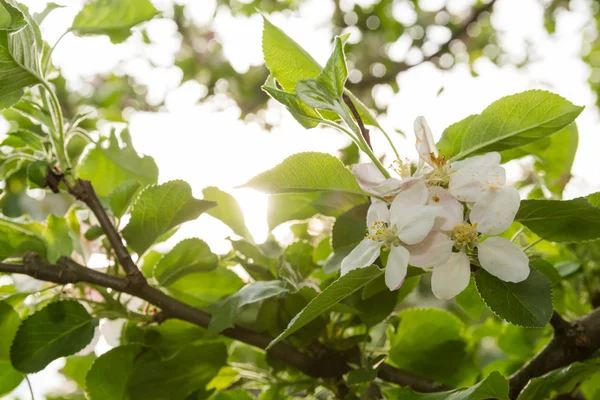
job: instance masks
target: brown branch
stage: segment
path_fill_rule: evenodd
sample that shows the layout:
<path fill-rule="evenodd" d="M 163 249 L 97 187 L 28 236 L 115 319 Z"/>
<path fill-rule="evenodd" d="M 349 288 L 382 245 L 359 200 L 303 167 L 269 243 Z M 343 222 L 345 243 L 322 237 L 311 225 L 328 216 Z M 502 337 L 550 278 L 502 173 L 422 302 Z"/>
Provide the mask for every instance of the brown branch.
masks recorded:
<path fill-rule="evenodd" d="M 132 259 L 118 231 L 112 223 L 97 195 L 90 181 L 78 179 L 74 185 L 68 187 L 68 191 L 77 199 L 85 203 L 95 215 L 109 242 L 119 262 L 126 273 L 128 284 L 141 287 L 146 284 L 146 279 Z"/>
<path fill-rule="evenodd" d="M 37 279 L 60 284 L 86 283 L 113 289 L 120 292 L 126 293 L 144 300 L 160 309 L 157 322 L 172 318 L 183 320 L 205 328 L 208 327 L 211 317 L 209 313 L 184 303 L 149 285 L 145 281 L 140 285 L 132 285 L 127 279 L 108 275 L 93 269 L 89 269 L 66 257 L 61 257 L 55 265 L 47 263 L 34 254 L 28 253 L 24 258 L 24 264 L 12 264 L 0 263 L 0 273 L 13 273 L 27 275 Z M 309 351 L 303 352 L 288 343 L 279 342 L 266 351 L 269 356 L 296 368 L 310 376 L 320 378 L 340 378 L 352 368 L 348 364 L 360 358 L 356 348 L 345 352 L 330 349 L 318 343 L 310 347 Z M 382 379 L 404 386 L 410 386 L 419 391 L 428 392 L 438 391 L 445 388 L 445 386 L 397 369 L 389 365 L 381 365 L 378 370 L 378 376 Z M 224 336 L 264 349 L 273 340 L 271 336 L 237 325 L 222 332 Z"/>
<path fill-rule="evenodd" d="M 359 127 L 362 136 L 370 149 L 373 150 L 370 139 L 370 132 L 365 126 L 359 113 L 354 104 L 350 98 L 347 94 L 343 94 L 343 99 L 346 104 L 350 110 Z"/>
<path fill-rule="evenodd" d="M 359 82 L 354 85 L 359 86 L 363 86 L 370 87 L 379 84 L 387 83 L 395 79 L 398 74 L 429 61 L 430 61 L 448 52 L 451 43 L 455 40 L 462 38 L 466 34 L 468 26 L 477 21 L 484 12 L 490 12 L 497 0 L 491 0 L 489 3 L 474 9 L 471 14 L 458 28 L 453 31 L 449 40 L 442 44 L 438 50 L 434 53 L 425 57 L 419 62 L 415 64 L 399 63 L 395 63 L 393 68 L 389 68 L 383 76 L 376 76 L 370 75 L 365 77 Z"/>
<path fill-rule="evenodd" d="M 583 361 L 591 357 L 600 347 L 600 309 L 597 309 L 576 321 L 571 323 L 566 321 L 558 314 L 554 313 L 550 322 L 554 330 L 553 337 L 546 347 L 509 379 L 510 387 L 510 398 L 515 400 L 531 379 L 541 376 L 553 370 L 565 367 L 574 362 Z"/>

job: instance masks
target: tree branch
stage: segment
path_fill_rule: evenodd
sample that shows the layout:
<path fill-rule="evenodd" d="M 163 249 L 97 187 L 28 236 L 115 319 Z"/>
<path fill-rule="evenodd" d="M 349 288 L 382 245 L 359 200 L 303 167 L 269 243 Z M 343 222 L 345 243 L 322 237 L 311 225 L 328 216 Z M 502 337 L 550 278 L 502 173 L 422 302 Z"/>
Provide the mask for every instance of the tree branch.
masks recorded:
<path fill-rule="evenodd" d="M 532 378 L 539 377 L 553 370 L 565 367 L 574 362 L 583 361 L 591 357 L 600 347 L 600 309 L 597 309 L 574 322 L 570 323 L 554 312 L 550 322 L 554 330 L 553 337 L 546 347 L 509 379 L 510 387 L 510 399 L 516 399 L 523 389 Z"/>
<path fill-rule="evenodd" d="M 471 14 L 458 28 L 453 31 L 449 40 L 442 44 L 436 52 L 423 58 L 418 64 L 397 63 L 393 64 L 394 68 L 389 68 L 383 76 L 376 76 L 370 75 L 365 77 L 354 85 L 359 86 L 365 86 L 370 87 L 379 84 L 383 84 L 395 79 L 398 74 L 429 61 L 430 61 L 448 52 L 451 43 L 455 40 L 462 38 L 465 34 L 469 25 L 477 21 L 484 12 L 490 12 L 497 0 L 491 0 L 489 3 L 474 9 Z"/>
<path fill-rule="evenodd" d="M 133 285 L 125 278 L 120 278 L 87 268 L 68 258 L 62 256 L 55 265 L 47 263 L 31 252 L 25 255 L 23 264 L 14 264 L 0 263 L 0 273 L 13 273 L 27 275 L 40 280 L 62 284 L 86 283 L 113 289 L 142 299 L 161 309 L 158 323 L 170 318 L 183 320 L 205 328 L 209 325 L 211 314 L 186 304 L 147 284 L 145 280 L 142 285 Z M 339 378 L 351 370 L 349 363 L 360 358 L 356 348 L 343 352 L 330 349 L 318 343 L 310 347 L 309 351 L 303 352 L 288 343 L 280 342 L 271 347 L 267 352 L 269 356 L 296 368 L 310 376 L 320 378 Z M 413 387 L 416 391 L 431 392 L 447 389 L 446 386 L 395 368 L 389 365 L 383 364 L 378 368 L 378 375 L 381 379 L 401 385 Z M 264 350 L 273 339 L 270 335 L 260 333 L 237 325 L 222 332 L 223 335 Z"/>
<path fill-rule="evenodd" d="M 77 200 L 84 202 L 95 215 L 108 240 L 112 247 L 119 262 L 126 273 L 128 284 L 141 287 L 146 284 L 146 279 L 132 259 L 127 249 L 123 243 L 122 239 L 118 231 L 112 223 L 97 195 L 90 181 L 78 179 L 75 185 L 68 188 L 69 193 L 73 195 Z"/>

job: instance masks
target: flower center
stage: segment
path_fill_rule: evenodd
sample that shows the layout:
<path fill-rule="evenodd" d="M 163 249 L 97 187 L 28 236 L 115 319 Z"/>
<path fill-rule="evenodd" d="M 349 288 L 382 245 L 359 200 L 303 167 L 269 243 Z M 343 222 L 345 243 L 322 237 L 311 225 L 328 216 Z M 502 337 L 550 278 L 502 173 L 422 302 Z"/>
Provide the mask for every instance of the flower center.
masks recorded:
<path fill-rule="evenodd" d="M 366 238 L 376 241 L 380 242 L 384 242 L 387 247 L 396 246 L 399 244 L 399 240 L 397 236 L 397 230 L 395 226 L 391 227 L 390 228 L 389 224 L 383 221 L 376 221 L 369 227 L 367 231 Z"/>
<path fill-rule="evenodd" d="M 448 165 L 443 165 L 434 169 L 426 178 L 427 184 L 430 186 L 438 186 L 442 187 L 447 188 L 449 184 L 451 174 L 452 172 Z"/>
<path fill-rule="evenodd" d="M 398 160 L 394 160 L 390 166 L 390 170 L 391 169 L 397 173 L 401 178 L 405 179 L 411 177 L 411 165 L 409 160 L 407 158 L 404 163 L 402 160 L 396 159 Z"/>
<path fill-rule="evenodd" d="M 478 242 L 479 238 L 479 234 L 476 230 L 477 224 L 462 223 L 455 226 L 453 230 L 453 237 L 455 241 L 457 247 L 466 249 L 471 251 Z"/>

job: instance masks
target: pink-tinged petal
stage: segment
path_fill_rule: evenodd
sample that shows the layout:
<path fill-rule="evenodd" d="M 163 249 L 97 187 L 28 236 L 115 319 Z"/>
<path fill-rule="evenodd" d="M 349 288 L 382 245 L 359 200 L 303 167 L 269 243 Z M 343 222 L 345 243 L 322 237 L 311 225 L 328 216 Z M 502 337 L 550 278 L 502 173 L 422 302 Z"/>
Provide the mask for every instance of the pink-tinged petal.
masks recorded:
<path fill-rule="evenodd" d="M 477 231 L 490 235 L 500 234 L 508 229 L 514 220 L 520 205 L 520 197 L 517 189 L 510 187 L 499 188 L 499 189 L 483 193 L 477 200 L 470 212 L 469 220 L 473 223 L 477 223 Z"/>
<path fill-rule="evenodd" d="M 481 265 L 486 271 L 502 280 L 506 282 L 520 282 L 526 279 L 530 274 L 529 260 L 526 254 L 514 243 L 504 238 L 495 236 L 487 239 L 478 245 L 478 257 Z"/>
<path fill-rule="evenodd" d="M 341 267 L 341 274 L 344 275 L 352 270 L 365 267 L 373 264 L 373 263 L 378 257 L 380 253 L 380 249 L 383 243 L 365 238 L 342 260 Z"/>
<path fill-rule="evenodd" d="M 444 264 L 438 266 L 433 269 L 431 282 L 433 294 L 439 299 L 446 300 L 453 298 L 461 292 L 468 286 L 470 278 L 470 262 L 468 256 L 462 252 L 457 253 L 453 253 Z"/>
<path fill-rule="evenodd" d="M 396 215 L 392 214 L 390 223 L 397 228 L 397 235 L 401 241 L 408 245 L 413 245 L 423 240 L 429 233 L 432 230 L 435 218 L 442 214 L 442 208 L 439 206 L 425 206 L 417 206 L 403 209 Z"/>
<path fill-rule="evenodd" d="M 409 254 L 408 250 L 401 246 L 391 248 L 385 271 L 385 283 L 390 290 L 398 290 L 403 283 L 407 273 Z"/>
<path fill-rule="evenodd" d="M 446 234 L 438 231 L 431 231 L 424 240 L 416 244 L 407 246 L 407 248 L 410 254 L 409 264 L 416 267 L 427 268 L 436 266 L 444 263 L 451 256 L 454 243 Z"/>
<path fill-rule="evenodd" d="M 372 199 L 372 203 L 368 209 L 367 218 L 367 227 L 369 228 L 376 222 L 383 222 L 388 223 L 390 218 L 390 214 L 388 206 L 386 202 L 376 199 Z"/>
<path fill-rule="evenodd" d="M 461 201 L 474 202 L 483 192 L 503 186 L 506 180 L 504 167 L 484 167 L 468 166 L 457 170 L 452 175 L 449 184 L 449 191 L 454 197 Z"/>
<path fill-rule="evenodd" d="M 457 225 L 463 222 L 464 210 L 462 204 L 446 189 L 436 186 L 429 187 L 429 194 L 428 205 L 438 205 L 442 207 L 442 214 L 435 219 L 434 228 L 444 231 L 451 231 Z"/>
<path fill-rule="evenodd" d="M 375 186 L 382 184 L 386 179 L 379 169 L 372 163 L 361 163 L 353 166 L 352 171 L 356 177 L 359 184 L 364 191 L 369 191 Z"/>
<path fill-rule="evenodd" d="M 423 161 L 435 168 L 436 166 L 432 159 L 431 154 L 437 157 L 438 154 L 434 139 L 428 124 L 423 116 L 416 117 L 414 124 L 414 129 L 416 137 L 416 149 L 420 157 L 419 165 L 422 165 Z"/>
<path fill-rule="evenodd" d="M 500 153 L 496 152 L 490 152 L 485 154 L 477 156 L 470 157 L 466 159 L 454 162 L 451 163 L 452 168 L 457 169 L 469 166 L 475 166 L 479 167 L 486 166 L 491 167 L 495 166 L 499 166 L 501 161 L 501 157 Z"/>

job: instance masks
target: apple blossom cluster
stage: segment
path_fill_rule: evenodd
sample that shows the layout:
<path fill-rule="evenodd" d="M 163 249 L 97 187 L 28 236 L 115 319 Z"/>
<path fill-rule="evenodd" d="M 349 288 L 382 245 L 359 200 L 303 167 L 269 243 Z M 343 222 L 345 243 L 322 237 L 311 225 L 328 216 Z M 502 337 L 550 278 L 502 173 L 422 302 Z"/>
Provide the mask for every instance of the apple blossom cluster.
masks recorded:
<path fill-rule="evenodd" d="M 451 299 L 466 288 L 470 280 L 471 264 L 479 266 L 505 282 L 520 282 L 528 277 L 530 270 L 528 257 L 516 244 L 500 236 L 512 223 L 520 205 L 519 192 L 514 188 L 505 186 L 505 170 L 500 165 L 501 157 L 499 153 L 491 152 L 451 163 L 438 153 L 429 127 L 423 116 L 415 120 L 416 148 L 419 155 L 419 162 L 415 173 L 411 175 L 410 164 L 398 160 L 395 171 L 399 177 L 386 178 L 372 163 L 356 164 L 353 171 L 361 187 L 374 196 L 367 215 L 367 235 L 341 263 L 341 274 L 370 265 L 380 256 L 382 248 L 389 251 L 385 273 L 385 281 L 390 290 L 398 290 L 406 277 L 408 265 L 432 270 L 432 291 L 439 299 Z"/>

